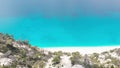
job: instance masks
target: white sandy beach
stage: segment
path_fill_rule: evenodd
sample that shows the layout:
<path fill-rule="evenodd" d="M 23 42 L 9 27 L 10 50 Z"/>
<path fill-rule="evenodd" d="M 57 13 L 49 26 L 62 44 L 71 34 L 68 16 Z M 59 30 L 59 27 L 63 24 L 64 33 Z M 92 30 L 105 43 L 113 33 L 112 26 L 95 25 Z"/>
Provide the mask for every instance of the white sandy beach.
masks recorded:
<path fill-rule="evenodd" d="M 57 51 L 70 52 L 76 52 L 77 51 L 81 53 L 82 54 L 86 54 L 99 53 L 106 51 L 108 51 L 116 48 L 120 48 L 120 46 L 101 46 L 97 47 L 57 47 L 43 48 L 43 49 L 53 52 Z"/>

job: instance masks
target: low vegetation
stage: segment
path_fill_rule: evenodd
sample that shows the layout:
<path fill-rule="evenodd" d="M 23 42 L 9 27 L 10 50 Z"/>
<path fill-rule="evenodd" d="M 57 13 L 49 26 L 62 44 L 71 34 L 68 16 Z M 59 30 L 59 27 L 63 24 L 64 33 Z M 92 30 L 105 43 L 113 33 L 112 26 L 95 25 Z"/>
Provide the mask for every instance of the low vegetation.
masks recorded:
<path fill-rule="evenodd" d="M 60 51 L 56 52 L 53 53 L 36 47 L 31 46 L 27 40 L 23 41 L 19 40 L 16 41 L 13 36 L 8 34 L 4 34 L 0 33 L 0 68 L 46 68 L 46 64 L 47 65 L 50 61 L 47 61 L 52 58 L 51 63 L 52 64 L 48 65 L 52 67 L 51 68 L 59 68 L 64 67 L 63 63 L 62 66 L 61 63 L 62 58 L 61 57 L 66 55 L 66 56 L 70 57 L 69 59 L 71 62 L 71 68 L 76 65 L 80 65 L 84 68 L 120 68 L 120 49 L 118 48 L 117 48 L 113 50 L 108 51 L 100 53 L 101 54 L 95 53 L 87 55 L 88 54 L 84 55 L 83 55 L 78 52 L 69 53 Z M 50 68 L 51 67 L 47 67 L 48 68 Z M 60 64 L 61 66 L 59 66 Z M 58 66 L 60 67 L 57 67 Z"/>

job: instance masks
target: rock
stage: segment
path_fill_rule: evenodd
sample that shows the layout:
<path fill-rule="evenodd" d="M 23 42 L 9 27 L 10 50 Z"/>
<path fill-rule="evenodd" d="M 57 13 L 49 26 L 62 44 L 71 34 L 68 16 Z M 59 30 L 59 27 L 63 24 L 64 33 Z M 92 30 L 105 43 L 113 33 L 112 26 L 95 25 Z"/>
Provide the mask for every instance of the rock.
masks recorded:
<path fill-rule="evenodd" d="M 85 68 L 81 65 L 75 65 L 71 68 Z"/>
<path fill-rule="evenodd" d="M 2 65 L 7 66 L 8 66 L 12 64 L 12 60 L 8 58 L 0 58 L 0 66 L 4 66 Z"/>

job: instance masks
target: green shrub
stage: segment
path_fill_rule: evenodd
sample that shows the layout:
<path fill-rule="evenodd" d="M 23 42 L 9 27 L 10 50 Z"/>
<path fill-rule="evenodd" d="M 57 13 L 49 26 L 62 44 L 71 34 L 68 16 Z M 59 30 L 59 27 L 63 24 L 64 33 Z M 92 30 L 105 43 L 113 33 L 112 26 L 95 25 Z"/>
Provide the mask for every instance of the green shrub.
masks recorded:
<path fill-rule="evenodd" d="M 61 59 L 60 56 L 55 56 L 52 61 L 53 63 L 53 65 L 59 64 Z"/>
<path fill-rule="evenodd" d="M 59 52 L 54 52 L 54 55 L 61 56 L 63 55 L 62 51 L 57 51 Z"/>
<path fill-rule="evenodd" d="M 79 64 L 81 64 L 81 61 L 80 60 L 82 57 L 79 52 L 73 52 L 72 55 L 72 57 L 70 58 L 72 65 Z"/>

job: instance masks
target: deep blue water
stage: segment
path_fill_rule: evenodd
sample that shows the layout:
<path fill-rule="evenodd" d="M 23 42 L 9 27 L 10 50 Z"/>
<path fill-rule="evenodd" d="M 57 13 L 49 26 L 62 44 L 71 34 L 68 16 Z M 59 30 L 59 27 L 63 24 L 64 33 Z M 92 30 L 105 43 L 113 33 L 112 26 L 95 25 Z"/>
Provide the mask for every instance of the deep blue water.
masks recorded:
<path fill-rule="evenodd" d="M 11 0 L 10 2 L 2 1 L 0 3 L 0 32 L 7 33 L 14 35 L 15 39 L 28 40 L 29 40 L 32 45 L 36 45 L 40 47 L 54 47 L 73 46 L 105 46 L 120 45 L 120 9 L 119 5 L 120 1 L 118 0 L 83 0 L 85 1 L 79 0 L 50 0 L 40 1 L 42 0 L 28 1 L 17 1 Z"/>

